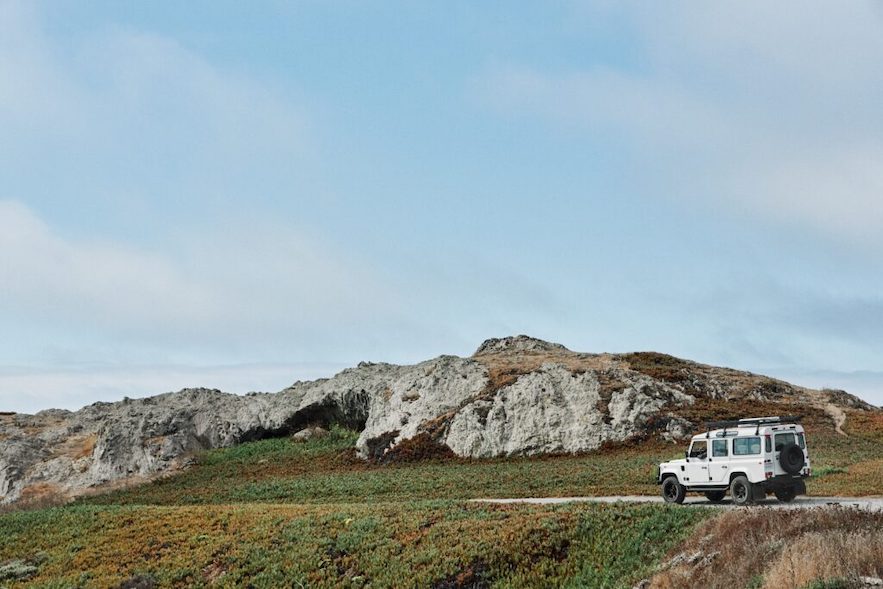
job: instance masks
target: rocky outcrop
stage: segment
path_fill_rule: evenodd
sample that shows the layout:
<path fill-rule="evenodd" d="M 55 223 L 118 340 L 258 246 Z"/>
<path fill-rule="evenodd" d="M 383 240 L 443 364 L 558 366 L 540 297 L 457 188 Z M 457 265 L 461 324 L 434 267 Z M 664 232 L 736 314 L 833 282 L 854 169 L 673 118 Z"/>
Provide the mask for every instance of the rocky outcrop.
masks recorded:
<path fill-rule="evenodd" d="M 501 338 L 492 338 L 484 341 L 479 347 L 473 355 L 473 357 L 489 354 L 508 353 L 541 352 L 553 353 L 562 352 L 568 352 L 567 348 L 561 344 L 550 342 L 524 335 Z"/>
<path fill-rule="evenodd" d="M 277 394 L 257 393 L 239 396 L 208 389 L 189 389 L 153 397 L 90 405 L 76 412 L 49 410 L 34 415 L 0 414 L 0 503 L 49 495 L 65 497 L 116 484 L 141 481 L 182 468 L 199 452 L 257 439 L 292 434 L 310 426 L 325 426 L 336 423 L 361 431 L 356 450 L 366 459 L 384 459 L 418 439 L 423 449 L 429 444 L 461 456 L 473 457 L 590 451 L 604 444 L 652 434 L 669 439 L 688 435 L 699 416 L 719 416 L 727 402 L 748 401 L 795 408 L 795 412 L 817 407 L 832 416 L 831 407 L 866 411 L 874 408 L 843 391 L 813 391 L 749 373 L 706 366 L 655 353 L 623 354 L 579 354 L 559 345 L 524 336 L 485 341 L 471 358 L 445 356 L 410 366 L 364 362 L 329 379 L 297 383 Z"/>

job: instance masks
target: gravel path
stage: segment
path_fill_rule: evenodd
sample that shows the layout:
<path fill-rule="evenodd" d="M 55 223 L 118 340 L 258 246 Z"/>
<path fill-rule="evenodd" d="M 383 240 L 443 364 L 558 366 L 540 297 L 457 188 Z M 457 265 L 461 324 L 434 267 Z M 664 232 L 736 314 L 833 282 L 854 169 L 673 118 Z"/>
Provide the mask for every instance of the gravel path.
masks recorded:
<path fill-rule="evenodd" d="M 883 497 L 818 497 L 800 496 L 790 503 L 782 503 L 773 498 L 756 504 L 767 507 L 778 508 L 806 508 L 835 505 L 852 506 L 870 510 L 883 510 Z M 620 502 L 641 503 L 664 503 L 661 496 L 609 496 L 607 497 L 571 497 L 549 498 L 512 498 L 490 499 L 475 499 L 476 502 L 510 504 L 517 503 L 550 505 L 577 502 L 616 503 Z M 717 507 L 735 508 L 729 498 L 717 505 L 711 503 L 702 496 L 688 496 L 682 506 Z"/>

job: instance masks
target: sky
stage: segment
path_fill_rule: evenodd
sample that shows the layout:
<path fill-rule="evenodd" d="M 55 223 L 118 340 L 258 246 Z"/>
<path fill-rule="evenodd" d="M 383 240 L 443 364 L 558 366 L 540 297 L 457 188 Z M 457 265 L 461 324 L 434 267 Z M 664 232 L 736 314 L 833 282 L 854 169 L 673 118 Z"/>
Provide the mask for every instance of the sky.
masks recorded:
<path fill-rule="evenodd" d="M 483 339 L 525 333 L 587 352 L 654 351 L 776 376 L 805 386 L 842 388 L 883 405 L 883 5 L 873 2 L 552 2 L 160 1 L 147 3 L 0 0 L 0 410 L 30 412 L 202 386 L 236 392 L 280 390 L 293 382 L 331 375 L 362 360 L 410 363 L 443 354 L 470 355 Z"/>

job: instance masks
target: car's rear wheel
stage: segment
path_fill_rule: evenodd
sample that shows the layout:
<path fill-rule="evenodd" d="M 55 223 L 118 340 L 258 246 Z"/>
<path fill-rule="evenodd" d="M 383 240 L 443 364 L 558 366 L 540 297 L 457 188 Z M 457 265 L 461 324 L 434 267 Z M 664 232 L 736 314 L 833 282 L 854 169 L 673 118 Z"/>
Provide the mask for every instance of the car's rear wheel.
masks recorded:
<path fill-rule="evenodd" d="M 724 498 L 726 494 L 726 491 L 709 491 L 705 492 L 706 498 L 711 502 L 716 503 L 720 503 Z"/>
<path fill-rule="evenodd" d="M 792 487 L 786 489 L 778 490 L 774 492 L 777 499 L 782 502 L 789 502 L 793 501 L 796 496 L 796 489 Z"/>
<path fill-rule="evenodd" d="M 684 486 L 680 484 L 675 476 L 668 476 L 663 480 L 662 487 L 662 495 L 666 503 L 673 503 L 682 504 L 686 495 L 686 490 Z"/>
<path fill-rule="evenodd" d="M 734 504 L 742 506 L 753 504 L 752 485 L 746 476 L 737 476 L 731 481 L 730 491 Z"/>

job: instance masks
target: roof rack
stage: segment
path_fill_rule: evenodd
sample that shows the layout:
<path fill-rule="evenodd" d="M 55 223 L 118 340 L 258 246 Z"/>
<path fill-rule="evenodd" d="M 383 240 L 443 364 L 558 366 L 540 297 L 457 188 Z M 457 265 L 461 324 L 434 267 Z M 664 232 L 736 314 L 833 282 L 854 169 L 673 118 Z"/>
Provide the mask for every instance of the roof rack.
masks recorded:
<path fill-rule="evenodd" d="M 710 421 L 705 423 L 707 431 L 715 429 L 723 429 L 756 426 L 756 434 L 761 425 L 777 424 L 782 423 L 800 423 L 801 416 L 793 416 L 775 416 L 752 418 L 747 418 L 736 420 Z"/>

